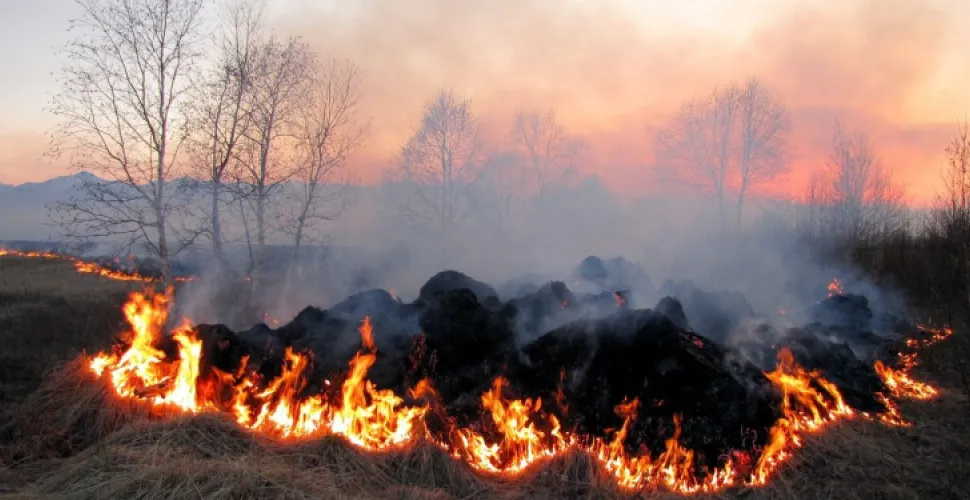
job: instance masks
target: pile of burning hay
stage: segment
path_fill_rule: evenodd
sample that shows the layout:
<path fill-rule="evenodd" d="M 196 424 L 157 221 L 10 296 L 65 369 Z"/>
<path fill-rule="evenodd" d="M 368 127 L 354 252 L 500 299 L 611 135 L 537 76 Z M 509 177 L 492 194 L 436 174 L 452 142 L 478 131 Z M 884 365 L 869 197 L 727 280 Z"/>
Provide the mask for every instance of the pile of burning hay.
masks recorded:
<path fill-rule="evenodd" d="M 706 293 L 686 282 L 661 286 L 663 298 L 652 308 L 637 308 L 631 289 L 651 286 L 644 275 L 620 284 L 611 269 L 620 263 L 589 258 L 569 282 L 519 283 L 503 287 L 514 295 L 504 298 L 490 286 L 451 270 L 434 275 L 421 289 L 418 299 L 406 304 L 380 288 L 356 294 L 328 309 L 308 307 L 279 329 L 261 324 L 240 332 L 221 325 L 194 325 L 169 319 L 170 294 L 133 294 L 124 309 L 132 332 L 111 351 L 85 360 L 93 376 L 107 384 L 117 400 L 142 402 L 160 415 L 209 413 L 223 415 L 259 435 L 287 443 L 337 435 L 368 453 L 431 445 L 484 474 L 514 475 L 539 462 L 574 453 L 585 454 L 624 489 L 665 488 L 679 492 L 713 491 L 732 486 L 761 485 L 801 444 L 801 436 L 844 418 L 869 418 L 894 426 L 908 425 L 895 404 L 899 398 L 930 398 L 936 390 L 911 378 L 918 348 L 943 338 L 949 333 L 873 317 L 865 297 L 835 293 L 804 311 L 805 324 L 780 327 L 756 316 L 740 295 Z"/>

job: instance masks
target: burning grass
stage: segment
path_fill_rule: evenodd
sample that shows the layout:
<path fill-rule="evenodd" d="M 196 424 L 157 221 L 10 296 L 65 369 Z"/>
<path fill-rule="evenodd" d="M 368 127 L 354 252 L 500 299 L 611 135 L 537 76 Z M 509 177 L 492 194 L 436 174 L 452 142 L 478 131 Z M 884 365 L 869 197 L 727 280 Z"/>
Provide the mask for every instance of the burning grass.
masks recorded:
<path fill-rule="evenodd" d="M 87 261 L 72 255 L 46 251 L 23 251 L 12 249 L 0 248 L 0 258 L 5 257 L 24 259 L 54 261 L 61 261 L 70 263 L 76 272 L 82 274 L 89 274 L 117 281 L 127 282 L 150 283 L 157 281 L 157 277 L 144 274 L 137 271 L 130 271 L 91 261 Z M 179 282 L 193 281 L 193 276 L 177 276 L 174 281 Z"/>
<path fill-rule="evenodd" d="M 460 427 L 446 416 L 445 431 L 431 431 L 423 425 L 425 415 L 440 405 L 430 381 L 423 380 L 411 392 L 415 398 L 431 396 L 431 401 L 422 405 L 408 405 L 390 390 L 377 390 L 366 376 L 375 359 L 373 328 L 368 317 L 360 327 L 361 349 L 353 357 L 337 398 L 330 400 L 324 395 L 303 396 L 310 357 L 287 349 L 281 374 L 268 382 L 244 370 L 234 374 L 211 368 L 209 376 L 203 376 L 203 342 L 191 325 L 183 324 L 171 334 L 179 354 L 172 360 L 158 347 L 167 318 L 169 295 L 132 295 L 124 310 L 132 329 L 125 346 L 89 359 L 90 372 L 110 386 L 117 397 L 124 401 L 135 401 L 159 412 L 195 414 L 217 412 L 231 415 L 239 425 L 254 432 L 282 440 L 339 436 L 365 451 L 401 450 L 423 439 L 476 470 L 511 478 L 545 461 L 577 453 L 586 455 L 624 491 L 639 491 L 661 487 L 679 493 L 709 492 L 742 485 L 755 486 L 766 484 L 773 472 L 801 447 L 805 436 L 840 420 L 855 417 L 877 418 L 887 425 L 910 426 L 900 414 L 894 397 L 928 394 L 928 385 L 915 383 L 908 373 L 915 365 L 915 352 L 901 355 L 910 362 L 895 371 L 878 362 L 877 369 L 893 393 L 876 395 L 886 408 L 879 414 L 860 413 L 845 403 L 837 387 L 817 372 L 803 369 L 786 348 L 779 351 L 778 367 L 766 375 L 782 395 L 782 416 L 769 431 L 769 439 L 754 457 L 744 450 L 726 459 L 719 467 L 698 476 L 694 452 L 681 443 L 681 417 L 675 414 L 673 434 L 666 439 L 666 449 L 657 456 L 631 454 L 624 445 L 640 404 L 636 398 L 615 408 L 624 421 L 609 440 L 580 435 L 562 428 L 556 415 L 544 414 L 540 400 L 504 398 L 505 379 L 496 377 L 492 389 L 481 396 L 482 407 L 491 417 L 498 439 L 471 427 Z M 929 340 L 941 340 L 949 334 L 938 333 Z"/>
<path fill-rule="evenodd" d="M 3 459 L 9 473 L 0 479 L 21 498 L 181 498 L 199 496 L 218 498 L 517 498 L 537 497 L 611 498 L 629 495 L 631 491 L 617 484 L 617 476 L 587 451 L 575 445 L 515 474 L 477 473 L 425 430 L 421 419 L 412 420 L 415 435 L 403 446 L 370 446 L 384 451 L 368 451 L 348 438 L 346 428 L 362 434 L 369 426 L 321 425 L 328 430 L 299 437 L 276 432 L 246 430 L 233 413 L 202 409 L 193 414 L 174 404 L 154 405 L 141 398 L 120 396 L 110 376 L 96 377 L 86 356 L 53 373 L 41 387 L 6 415 L 13 417 L 3 429 Z M 886 427 L 855 418 L 827 424 L 826 433 L 801 432 L 797 452 L 786 444 L 791 456 L 773 471 L 767 488 L 721 490 L 717 495 L 773 499 L 814 497 L 865 498 L 965 498 L 968 468 L 962 458 L 969 451 L 963 415 L 968 401 L 944 387 L 929 405 L 903 404 L 901 411 L 911 427 Z M 366 388 L 366 369 L 345 403 L 343 399 L 330 402 L 355 410 L 375 400 Z M 534 408 L 522 400 L 518 406 L 497 391 L 491 394 L 490 416 Z M 800 415 L 814 415 L 804 401 L 804 387 L 791 383 L 790 404 L 801 404 Z M 529 420 L 508 427 L 499 442 L 512 443 L 528 429 Z M 790 366 L 780 369 L 777 379 L 784 373 L 802 381 L 807 375 Z M 672 496 L 652 487 L 639 492 L 648 497 Z M 389 413 L 371 412 L 371 419 L 356 422 L 388 421 Z M 286 414 L 291 426 L 299 412 L 291 408 Z M 902 371 L 915 380 L 916 365 Z M 840 407 L 826 396 L 825 409 Z M 411 402 L 394 409 L 424 408 Z M 167 367 L 177 375 L 181 362 Z M 946 342 L 927 349 L 945 350 Z M 205 400 L 196 391 L 195 405 Z M 354 360 L 366 359 L 366 348 Z"/>
<path fill-rule="evenodd" d="M 367 453 L 334 436 L 296 443 L 279 441 L 245 431 L 223 415 L 197 415 L 133 421 L 73 457 L 46 462 L 46 471 L 29 472 L 37 477 L 18 480 L 21 498 L 184 498 L 188 497 L 243 498 L 623 498 L 630 494 L 617 488 L 612 478 L 586 455 L 570 453 L 533 468 L 513 479 L 477 474 L 436 447 L 425 445 L 381 453 Z M 750 490 L 727 490 L 711 496 L 770 500 L 800 498 L 962 498 L 969 469 L 962 461 L 950 461 L 969 451 L 968 442 L 952 426 L 961 422 L 952 416 L 963 402 L 943 400 L 937 414 L 921 411 L 919 405 L 905 407 L 917 423 L 912 428 L 888 428 L 861 421 L 835 426 L 823 436 L 808 436 L 804 447 L 766 487 Z M 673 494 L 652 490 L 641 493 L 648 498 L 676 498 Z"/>

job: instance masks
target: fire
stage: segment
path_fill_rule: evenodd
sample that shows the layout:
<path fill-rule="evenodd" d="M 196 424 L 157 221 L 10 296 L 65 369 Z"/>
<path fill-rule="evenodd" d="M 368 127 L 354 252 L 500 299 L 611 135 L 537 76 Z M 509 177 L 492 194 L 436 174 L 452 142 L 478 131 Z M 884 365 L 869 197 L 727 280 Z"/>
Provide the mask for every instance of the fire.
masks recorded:
<path fill-rule="evenodd" d="M 151 281 L 151 279 L 147 278 L 136 272 L 129 273 L 113 270 L 92 262 L 87 262 L 78 260 L 74 260 L 74 265 L 77 272 L 89 274 L 94 274 L 115 280 L 124 281 Z"/>
<path fill-rule="evenodd" d="M 0 257 L 9 256 L 14 256 L 28 258 L 40 258 L 53 259 L 60 258 L 60 256 L 52 252 L 30 251 L 22 251 L 0 248 Z"/>
<path fill-rule="evenodd" d="M 372 383 L 366 380 L 366 374 L 376 359 L 372 327 L 369 318 L 365 318 L 359 330 L 363 349 L 350 361 L 351 370 L 343 385 L 341 405 L 335 408 L 329 420 L 329 428 L 333 433 L 344 436 L 352 443 L 368 449 L 382 449 L 403 444 L 411 440 L 417 423 L 422 420 L 427 408 L 404 407 L 402 399 L 389 390 L 377 390 Z"/>
<path fill-rule="evenodd" d="M 828 296 L 831 297 L 836 295 L 840 295 L 844 294 L 844 289 L 841 282 L 838 278 L 833 278 L 827 286 Z"/>
<path fill-rule="evenodd" d="M 308 437 L 329 434 L 341 435 L 352 443 L 370 450 L 379 450 L 403 444 L 410 440 L 426 408 L 403 407 L 403 400 L 388 390 L 378 390 L 365 376 L 376 359 L 372 328 L 368 318 L 360 327 L 363 348 L 350 362 L 349 373 L 342 387 L 342 398 L 331 403 L 321 396 L 302 397 L 302 391 L 306 388 L 312 362 L 310 356 L 287 349 L 282 374 L 266 385 L 256 375 L 243 372 L 236 374 L 216 373 L 215 382 L 224 386 L 201 392 L 197 389 L 214 381 L 201 379 L 202 342 L 186 322 L 171 335 L 178 348 L 178 358 L 170 361 L 156 345 L 162 340 L 172 289 L 168 293 L 155 295 L 133 294 L 123 310 L 132 329 L 131 345 L 122 355 L 100 354 L 91 360 L 90 367 L 97 376 L 105 375 L 118 396 L 147 398 L 153 405 L 194 413 L 223 410 L 231 413 L 239 424 L 249 429 L 282 438 Z M 231 389 L 231 398 L 219 397 L 224 389 Z"/>
<path fill-rule="evenodd" d="M 137 272 L 127 272 L 108 268 L 96 263 L 82 260 L 77 257 L 50 252 L 28 251 L 20 251 L 0 248 L 0 257 L 7 256 L 13 256 L 27 258 L 62 259 L 73 263 L 76 271 L 83 274 L 92 274 L 119 281 L 128 281 L 151 282 L 156 280 L 153 278 L 144 276 Z M 185 282 L 192 281 L 194 277 L 184 277 L 181 276 L 173 278 L 175 282 Z"/>
<path fill-rule="evenodd" d="M 138 398 L 163 411 L 192 413 L 222 412 L 245 428 L 286 441 L 335 435 L 362 449 L 374 451 L 407 446 L 423 438 L 482 473 L 512 477 L 536 464 L 569 453 L 586 453 L 625 490 L 659 487 L 682 493 L 712 492 L 733 486 L 763 486 L 772 474 L 802 446 L 804 435 L 818 432 L 841 419 L 870 416 L 852 411 L 836 387 L 819 373 L 799 366 L 790 350 L 779 350 L 777 369 L 765 374 L 782 398 L 781 417 L 769 431 L 756 457 L 741 451 L 722 458 L 713 471 L 699 465 L 695 452 L 681 443 L 681 417 L 675 416 L 663 451 L 657 456 L 630 453 L 625 445 L 639 407 L 639 400 L 624 401 L 613 409 L 623 424 L 604 438 L 584 436 L 562 426 L 559 419 L 543 405 L 543 398 L 510 398 L 508 380 L 499 376 L 481 397 L 484 418 L 480 425 L 460 427 L 446 415 L 445 432 L 432 434 L 425 424 L 437 397 L 429 381 L 421 381 L 409 392 L 416 403 L 408 403 L 390 390 L 378 389 L 366 376 L 378 358 L 372 322 L 366 317 L 358 329 L 362 345 L 350 362 L 338 392 L 310 391 L 313 374 L 313 357 L 287 349 L 281 374 L 268 382 L 246 367 L 245 358 L 237 373 L 225 373 L 213 368 L 203 370 L 203 345 L 192 325 L 184 321 L 168 337 L 165 333 L 172 289 L 162 294 L 133 294 L 123 310 L 131 327 L 126 349 L 92 357 L 89 367 L 122 398 Z M 901 357 L 901 369 L 891 369 L 881 364 L 875 365 L 891 394 L 878 395 L 886 410 L 876 418 L 889 425 L 905 425 L 893 398 L 929 398 L 937 393 L 931 386 L 911 380 L 907 367 L 915 366 L 915 357 Z M 929 340 L 946 338 L 947 333 L 933 332 Z M 912 348 L 930 341 L 913 341 Z M 171 359 L 165 352 L 178 352 Z"/>
<path fill-rule="evenodd" d="M 790 350 L 782 349 L 778 355 L 778 366 L 776 370 L 765 375 L 781 390 L 783 397 L 783 411 L 790 420 L 791 428 L 796 431 L 816 431 L 826 424 L 844 416 L 852 416 L 852 410 L 844 402 L 838 390 L 816 372 L 808 372 L 796 363 Z"/>
<path fill-rule="evenodd" d="M 914 380 L 910 373 L 918 364 L 917 352 L 899 352 L 897 360 L 898 368 L 892 368 L 879 361 L 875 363 L 874 368 L 895 397 L 901 399 L 928 400 L 938 395 L 938 390 L 930 384 Z M 911 349 L 923 348 L 945 339 L 954 333 L 951 328 L 935 329 L 920 325 L 920 330 L 930 335 L 924 340 L 910 339 L 906 340 L 906 346 Z"/>
<path fill-rule="evenodd" d="M 895 397 L 923 400 L 929 399 L 935 397 L 938 393 L 937 389 L 928 384 L 921 382 L 912 379 L 909 373 L 909 368 L 898 369 L 894 369 L 887 366 L 880 361 L 876 361 L 875 365 L 875 369 L 886 385 L 892 392 Z M 910 367 L 915 366 L 915 360 Z"/>
<path fill-rule="evenodd" d="M 681 425 L 679 416 L 674 416 L 674 432 L 665 442 L 665 450 L 654 460 L 648 455 L 630 457 L 622 444 L 636 415 L 638 401 L 635 399 L 626 403 L 622 403 L 615 408 L 615 412 L 625 420 L 610 442 L 597 439 L 587 448 L 587 452 L 599 461 L 604 468 L 612 474 L 620 486 L 627 489 L 640 489 L 650 486 L 662 486 L 672 491 L 683 493 L 712 492 L 737 484 L 738 480 L 733 461 L 729 460 L 721 467 L 711 472 L 703 479 L 697 477 L 694 466 L 694 452 L 683 447 L 680 443 Z"/>
<path fill-rule="evenodd" d="M 452 441 L 456 444 L 451 451 L 453 456 L 466 461 L 475 468 L 484 471 L 500 473 L 515 473 L 523 470 L 541 459 L 546 459 L 559 455 L 576 444 L 574 438 L 570 439 L 564 436 L 555 416 L 549 415 L 547 423 L 551 430 L 544 432 L 537 428 L 537 420 L 542 419 L 541 406 L 541 399 L 507 400 L 503 398 L 502 392 L 507 382 L 501 377 L 497 377 L 493 383 L 492 389 L 481 397 L 483 407 L 489 411 L 492 420 L 502 438 L 498 444 L 488 444 L 484 436 L 472 429 L 460 429 L 455 432 Z M 450 444 L 444 443 L 443 447 L 448 448 Z"/>

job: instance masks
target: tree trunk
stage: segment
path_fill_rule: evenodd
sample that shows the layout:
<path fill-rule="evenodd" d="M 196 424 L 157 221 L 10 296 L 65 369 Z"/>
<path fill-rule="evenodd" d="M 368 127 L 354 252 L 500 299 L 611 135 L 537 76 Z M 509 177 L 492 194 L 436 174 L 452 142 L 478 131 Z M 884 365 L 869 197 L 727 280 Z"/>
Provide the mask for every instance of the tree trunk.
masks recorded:
<path fill-rule="evenodd" d="M 252 287 L 254 291 L 259 289 L 261 284 L 260 276 L 262 264 L 265 253 L 266 236 L 265 219 L 265 199 L 264 186 L 260 185 L 257 190 L 256 207 L 256 231 L 257 241 L 252 268 L 251 279 Z"/>
<path fill-rule="evenodd" d="M 221 235 L 221 220 L 219 206 L 219 197 L 221 189 L 221 182 L 214 179 L 211 194 L 211 211 L 212 251 L 220 266 L 224 258 Z"/>
<path fill-rule="evenodd" d="M 173 281 L 171 273 L 170 251 L 168 246 L 166 225 L 167 225 L 165 210 L 165 185 L 166 181 L 165 158 L 167 151 L 167 128 L 164 122 L 160 130 L 161 139 L 157 149 L 156 170 L 157 187 L 154 208 L 158 234 L 158 255 L 164 287 L 168 287 Z"/>
<path fill-rule="evenodd" d="M 736 209 L 736 221 L 737 229 L 740 229 L 742 224 L 742 215 L 746 192 L 747 187 L 746 182 L 742 182 L 739 192 L 737 200 Z"/>
<path fill-rule="evenodd" d="M 158 257 L 164 286 L 167 287 L 173 282 L 171 272 L 170 251 L 168 246 L 166 226 L 166 218 L 161 201 L 155 203 L 154 209 L 156 217 L 156 228 L 158 232 Z M 160 182 L 158 192 L 160 200 L 164 192 L 163 182 Z"/>
<path fill-rule="evenodd" d="M 262 192 L 264 188 L 260 188 L 260 193 L 257 199 L 257 253 L 261 254 L 265 248 L 266 240 L 265 213 L 266 205 L 265 193 Z"/>
<path fill-rule="evenodd" d="M 258 290 L 261 284 L 259 276 L 265 254 L 266 238 L 266 225 L 265 221 L 266 209 L 266 204 L 268 196 L 266 183 L 268 174 L 268 158 L 270 145 L 269 138 L 271 135 L 271 127 L 265 131 L 264 141 L 261 147 L 259 172 L 256 189 L 256 222 L 257 244 L 251 282 L 254 290 Z"/>
<path fill-rule="evenodd" d="M 716 186 L 716 201 L 717 205 L 718 219 L 722 229 L 726 229 L 726 224 L 724 206 L 725 202 L 724 197 L 723 186 Z"/>
<path fill-rule="evenodd" d="M 299 257 L 302 241 L 306 217 L 307 208 L 304 208 L 303 213 L 299 218 L 297 224 L 294 237 L 294 248 L 293 259 L 295 264 L 299 262 Z"/>

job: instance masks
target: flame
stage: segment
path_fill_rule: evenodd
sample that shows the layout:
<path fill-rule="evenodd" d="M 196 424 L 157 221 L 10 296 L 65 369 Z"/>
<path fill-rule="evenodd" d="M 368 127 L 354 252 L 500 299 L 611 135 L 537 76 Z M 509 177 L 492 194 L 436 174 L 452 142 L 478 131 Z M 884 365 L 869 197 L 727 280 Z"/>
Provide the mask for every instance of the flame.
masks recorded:
<path fill-rule="evenodd" d="M 77 272 L 88 274 L 94 274 L 115 280 L 124 281 L 151 281 L 151 279 L 147 278 L 136 272 L 128 273 L 107 268 L 95 263 L 75 260 L 74 265 Z"/>
<path fill-rule="evenodd" d="M 144 276 L 137 272 L 127 272 L 108 268 L 96 263 L 82 260 L 76 257 L 68 255 L 64 255 L 52 252 L 28 251 L 22 251 L 0 248 L 0 257 L 7 256 L 13 256 L 27 258 L 62 259 L 73 263 L 76 271 L 83 274 L 93 274 L 114 280 L 125 281 L 154 282 L 155 278 Z M 191 281 L 195 278 L 191 276 L 177 276 L 172 279 L 176 282 L 187 282 Z"/>
<path fill-rule="evenodd" d="M 910 376 L 909 371 L 916 364 L 912 361 L 910 366 L 900 369 L 894 369 L 887 366 L 880 361 L 876 361 L 874 368 L 895 397 L 900 398 L 923 400 L 930 399 L 934 397 L 938 394 L 938 390 L 929 384 L 917 381 Z M 903 359 L 911 359 L 907 357 Z"/>
<path fill-rule="evenodd" d="M 432 408 L 441 409 L 429 380 L 420 381 L 409 393 L 415 402 L 409 403 L 390 390 L 378 389 L 366 376 L 378 357 L 371 318 L 365 318 L 358 330 L 362 345 L 350 362 L 338 392 L 329 391 L 330 381 L 324 379 L 321 390 L 313 391 L 313 357 L 286 348 L 281 374 L 268 382 L 248 367 L 245 358 L 236 373 L 225 373 L 213 368 L 202 369 L 204 347 L 193 326 L 184 320 L 168 338 L 164 332 L 173 288 L 163 294 L 133 293 L 123 309 L 131 328 L 126 348 L 92 357 L 89 368 L 111 386 L 119 397 L 140 399 L 161 410 L 190 413 L 223 412 L 247 429 L 285 440 L 337 435 L 358 447 L 372 451 L 408 446 L 417 439 L 425 439 L 482 473 L 512 477 L 536 464 L 571 452 L 586 453 L 624 489 L 664 488 L 680 493 L 713 492 L 732 486 L 756 486 L 765 484 L 774 472 L 802 446 L 805 434 L 816 433 L 840 419 L 871 416 L 851 410 L 836 387 L 818 372 L 804 369 L 788 349 L 779 350 L 777 369 L 765 374 L 781 396 L 780 418 L 764 437 L 764 444 L 752 453 L 740 450 L 720 459 L 718 466 L 710 470 L 699 464 L 695 452 L 681 443 L 681 416 L 675 416 L 663 451 L 657 456 L 630 453 L 626 444 L 639 407 L 639 400 L 624 401 L 613 409 L 623 424 L 605 437 L 588 437 L 565 428 L 540 398 L 508 398 L 509 382 L 498 376 L 481 398 L 483 421 L 462 427 L 445 414 L 445 431 L 432 433 L 425 424 Z M 935 396 L 935 390 L 879 363 L 877 368 L 891 394 L 877 394 L 886 410 L 875 418 L 888 425 L 906 425 L 893 398 Z M 914 348 L 947 337 L 947 332 L 931 332 L 930 340 L 907 344 Z M 903 366 L 915 366 L 915 357 L 903 357 Z M 552 395 L 552 404 L 561 409 L 566 407 Z M 168 339 L 171 350 L 162 349 Z M 165 352 L 178 352 L 171 359 Z"/>
<path fill-rule="evenodd" d="M 894 397 L 900 399 L 928 400 L 937 396 L 939 392 L 936 388 L 929 384 L 914 380 L 911 375 L 911 371 L 919 365 L 918 357 L 915 351 L 898 353 L 896 364 L 898 368 L 888 366 L 880 361 L 875 362 L 874 368 Z M 919 329 L 928 336 L 924 339 L 908 339 L 905 346 L 910 349 L 924 348 L 950 337 L 953 333 L 951 328 L 936 329 L 919 324 Z"/>
<path fill-rule="evenodd" d="M 130 345 L 122 355 L 101 354 L 91 359 L 90 367 L 97 376 L 105 375 L 119 397 L 144 397 L 150 393 L 158 393 L 147 399 L 154 405 L 192 413 L 223 410 L 231 413 L 239 424 L 249 429 L 282 438 L 292 438 L 336 434 L 365 449 L 378 450 L 406 443 L 415 435 L 414 430 L 426 411 L 424 407 L 404 407 L 402 399 L 389 390 L 379 390 L 365 377 L 376 359 L 372 328 L 369 318 L 364 321 L 359 330 L 364 348 L 350 362 L 349 373 L 342 387 L 340 401 L 329 402 L 321 395 L 302 397 L 310 376 L 311 357 L 286 348 L 282 374 L 266 384 L 255 374 L 245 372 L 245 366 L 236 374 L 216 373 L 214 382 L 218 387 L 202 396 L 198 387 L 212 385 L 214 381 L 201 379 L 202 344 L 189 324 L 185 323 L 173 332 L 172 339 L 178 347 L 178 359 L 170 360 L 155 346 L 161 341 L 172 289 L 166 295 L 133 293 L 123 310 L 132 330 Z M 220 397 L 226 388 L 231 388 L 229 397 Z"/>
<path fill-rule="evenodd" d="M 828 294 L 828 298 L 836 295 L 840 295 L 844 294 L 844 289 L 842 284 L 838 278 L 833 278 L 827 286 Z"/>
<path fill-rule="evenodd" d="M 0 248 L 0 257 L 8 256 L 12 256 L 28 258 L 37 258 L 54 259 L 61 257 L 57 254 L 52 252 L 40 251 L 22 251 Z"/>
<path fill-rule="evenodd" d="M 542 419 L 541 406 L 541 399 L 507 400 L 503 399 L 502 390 L 508 384 L 504 378 L 499 377 L 494 380 L 491 390 L 485 393 L 481 398 L 483 407 L 490 413 L 492 421 L 500 433 L 501 439 L 498 444 L 488 444 L 484 436 L 472 429 L 457 429 L 451 441 L 457 444 L 452 451 L 453 456 L 466 461 L 478 470 L 493 472 L 514 473 L 523 470 L 541 459 L 546 459 L 559 455 L 576 444 L 574 439 L 567 439 L 563 434 L 559 423 L 555 416 L 549 415 L 547 422 L 551 430 L 544 432 L 537 428 L 538 420 Z"/>

